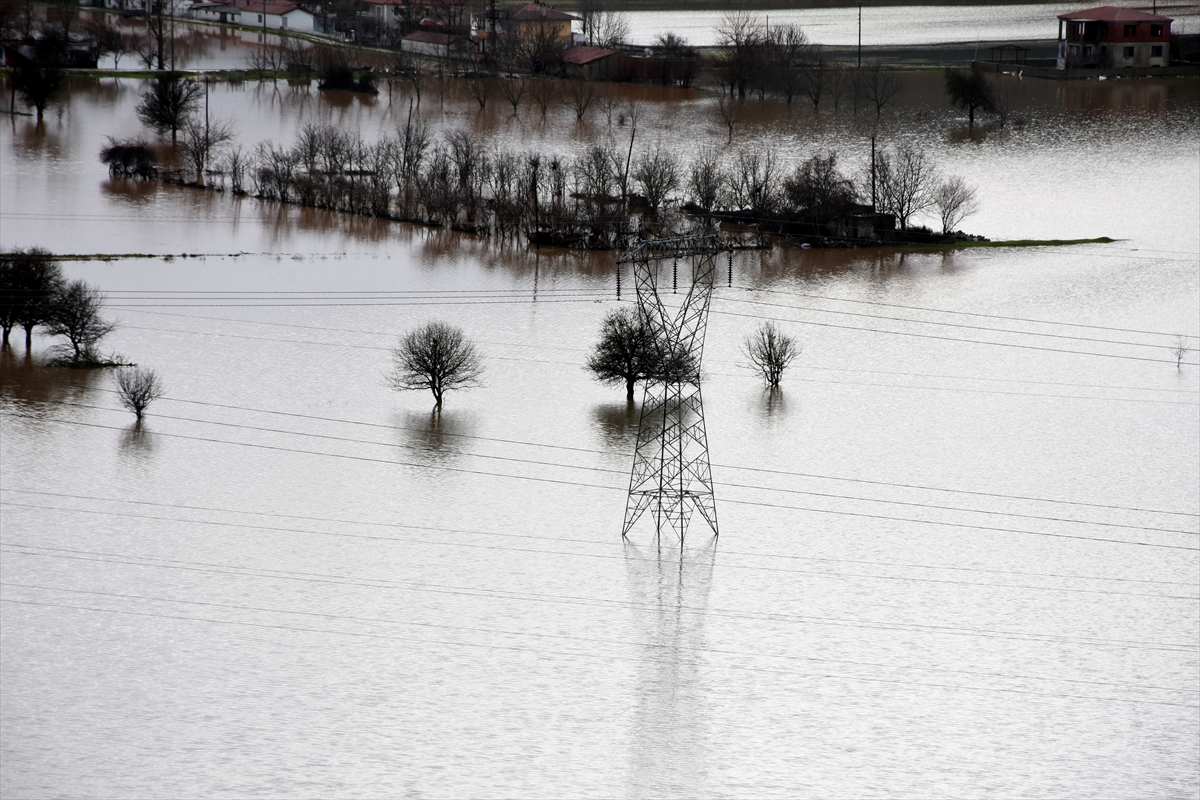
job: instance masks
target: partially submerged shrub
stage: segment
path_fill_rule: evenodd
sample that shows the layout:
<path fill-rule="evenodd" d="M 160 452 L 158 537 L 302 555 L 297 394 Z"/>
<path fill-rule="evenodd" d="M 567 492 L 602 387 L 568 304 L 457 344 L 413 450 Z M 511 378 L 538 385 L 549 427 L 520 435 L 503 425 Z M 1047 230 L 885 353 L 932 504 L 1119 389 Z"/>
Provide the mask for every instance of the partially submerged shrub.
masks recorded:
<path fill-rule="evenodd" d="M 148 180 L 157 178 L 158 174 L 157 156 L 149 143 L 141 138 L 119 141 L 109 137 L 107 144 L 100 149 L 100 160 L 108 166 L 111 177 L 127 177 Z"/>

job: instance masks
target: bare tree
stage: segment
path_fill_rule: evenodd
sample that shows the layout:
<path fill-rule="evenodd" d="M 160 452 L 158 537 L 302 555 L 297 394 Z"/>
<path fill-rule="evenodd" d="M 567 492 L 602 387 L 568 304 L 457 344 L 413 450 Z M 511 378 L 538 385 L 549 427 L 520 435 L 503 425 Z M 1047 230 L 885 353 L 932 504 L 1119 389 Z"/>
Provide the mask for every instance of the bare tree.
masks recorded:
<path fill-rule="evenodd" d="M 1181 369 L 1183 359 L 1192 349 L 1189 344 L 1189 338 L 1180 333 L 1172 350 L 1172 353 L 1176 359 L 1177 363 L 1177 369 Z"/>
<path fill-rule="evenodd" d="M 883 107 L 895 97 L 903 87 L 903 79 L 894 71 L 886 69 L 880 61 L 875 61 L 855 73 L 855 86 L 856 96 L 860 97 L 870 104 L 874 106 L 877 116 L 881 114 Z"/>
<path fill-rule="evenodd" d="M 152 368 L 126 367 L 118 371 L 116 377 L 118 389 L 118 396 L 122 406 L 134 413 L 139 424 L 147 407 L 155 400 L 163 396 L 166 388 Z"/>
<path fill-rule="evenodd" d="M 635 182 L 640 186 L 650 208 L 656 211 L 673 191 L 679 188 L 681 171 L 678 158 L 672 151 L 662 148 L 661 144 L 656 144 L 652 150 L 641 153 L 636 162 L 632 176 Z"/>
<path fill-rule="evenodd" d="M 723 95 L 717 97 L 717 101 L 714 111 L 716 117 L 727 130 L 728 135 L 727 143 L 731 143 L 736 127 L 740 120 L 742 112 L 741 103 L 731 95 Z"/>
<path fill-rule="evenodd" d="M 754 333 L 743 340 L 743 352 L 771 389 L 778 388 L 784 371 L 803 349 L 791 336 L 783 333 L 773 321 L 768 321 L 761 324 Z"/>
<path fill-rule="evenodd" d="M 718 155 L 714 148 L 706 146 L 700 149 L 688 168 L 687 187 L 687 195 L 690 202 L 706 211 L 712 211 L 721 202 L 725 180 Z"/>
<path fill-rule="evenodd" d="M 577 80 L 566 81 L 562 99 L 563 104 L 575 112 L 577 121 L 582 121 L 588 109 L 597 98 L 598 94 L 596 85 L 589 81 Z"/>
<path fill-rule="evenodd" d="M 205 180 L 205 171 L 218 152 L 234 138 L 232 124 L 222 121 L 202 121 L 190 119 L 184 124 L 181 150 L 185 158 L 191 166 L 196 178 L 197 183 L 203 184 Z"/>
<path fill-rule="evenodd" d="M 905 142 L 890 152 L 881 150 L 877 155 L 874 178 L 878 208 L 883 211 L 894 214 L 901 228 L 907 229 L 913 216 L 929 207 L 933 201 L 933 194 L 937 179 L 935 168 L 924 152 Z"/>
<path fill-rule="evenodd" d="M 740 152 L 728 177 L 731 199 L 736 207 L 751 210 L 755 216 L 762 218 L 774 212 L 777 208 L 780 197 L 777 169 L 778 164 L 776 154 L 771 150 Z"/>
<path fill-rule="evenodd" d="M 100 315 L 104 305 L 104 296 L 99 290 L 81 280 L 77 280 L 68 283 L 57 291 L 52 303 L 52 309 L 44 327 L 50 335 L 66 337 L 68 344 L 61 347 L 70 358 L 70 362 L 77 364 L 92 362 L 98 359 L 95 348 L 101 339 L 113 331 L 116 325 L 102 319 Z"/>
<path fill-rule="evenodd" d="M 169 131 L 174 142 L 177 138 L 177 134 L 200 101 L 203 91 L 200 84 L 176 72 L 169 72 L 158 76 L 154 79 L 149 90 L 143 94 L 134 111 L 141 122 L 161 134 Z"/>
<path fill-rule="evenodd" d="M 625 44 L 630 36 L 631 26 L 629 16 L 621 12 L 607 10 L 601 12 L 595 17 L 588 43 L 603 48 L 613 49 Z"/>
<path fill-rule="evenodd" d="M 588 359 L 586 366 L 596 379 L 607 384 L 625 384 L 628 400 L 632 404 L 636 383 L 650 376 L 659 361 L 652 331 L 634 308 L 626 307 L 608 313 L 602 324 L 600 338 Z"/>
<path fill-rule="evenodd" d="M 557 82 L 548 78 L 538 78 L 530 81 L 529 94 L 534 103 L 540 110 L 543 117 L 545 117 L 549 108 L 557 98 L 558 94 Z"/>
<path fill-rule="evenodd" d="M 613 119 L 613 114 L 620 105 L 618 98 L 611 91 L 601 91 L 596 101 L 596 104 L 601 113 L 605 115 L 607 125 L 611 127 Z"/>
<path fill-rule="evenodd" d="M 798 165 L 792 175 L 784 180 L 784 193 L 790 207 L 802 211 L 812 222 L 821 222 L 835 218 L 846 212 L 858 199 L 853 182 L 837 168 L 837 153 L 831 150 L 825 155 L 816 154 Z"/>
<path fill-rule="evenodd" d="M 518 112 L 521 101 L 527 92 L 527 84 L 524 78 L 511 76 L 499 79 L 498 84 L 499 91 L 506 101 L 512 106 L 514 116 Z"/>
<path fill-rule="evenodd" d="M 995 91 L 978 66 L 972 65 L 971 70 L 946 69 L 944 78 L 946 91 L 952 105 L 967 110 L 969 117 L 969 126 L 973 126 L 976 111 L 996 112 L 998 108 L 998 102 Z"/>
<path fill-rule="evenodd" d="M 933 192 L 932 203 L 941 221 L 943 234 L 950 234 L 968 216 L 978 212 L 979 208 L 976 191 L 959 176 L 952 176 L 940 182 Z"/>
<path fill-rule="evenodd" d="M 393 370 L 389 377 L 390 386 L 398 390 L 430 390 L 436 400 L 434 410 L 440 412 L 444 393 L 451 390 L 479 386 L 483 370 L 482 360 L 474 344 L 468 340 L 461 329 L 443 322 L 430 322 L 401 337 L 399 346 L 392 351 Z"/>
<path fill-rule="evenodd" d="M 744 98 L 749 87 L 762 83 L 764 68 L 764 45 L 766 38 L 766 30 L 761 18 L 744 11 L 730 11 L 725 14 L 717 29 L 717 40 L 722 49 L 714 68 L 717 80 L 729 88 L 729 95 L 735 94 Z"/>

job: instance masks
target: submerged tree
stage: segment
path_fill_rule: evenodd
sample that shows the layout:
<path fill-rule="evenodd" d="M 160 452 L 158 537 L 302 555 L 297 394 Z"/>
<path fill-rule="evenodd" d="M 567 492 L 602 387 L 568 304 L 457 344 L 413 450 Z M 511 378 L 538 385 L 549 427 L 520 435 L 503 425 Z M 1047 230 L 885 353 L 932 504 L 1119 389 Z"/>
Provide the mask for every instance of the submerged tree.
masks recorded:
<path fill-rule="evenodd" d="M 778 388 L 783 372 L 800 353 L 802 348 L 791 336 L 782 332 L 774 322 L 770 321 L 761 324 L 754 334 L 746 337 L 743 343 L 743 351 L 755 370 L 761 374 L 770 389 Z"/>
<path fill-rule="evenodd" d="M 149 90 L 142 97 L 135 109 L 136 114 L 141 122 L 161 134 L 170 131 L 173 141 L 177 139 L 177 134 L 197 106 L 204 91 L 199 84 L 177 72 L 167 72 L 155 78 Z"/>
<path fill-rule="evenodd" d="M 3 335 L 3 346 L 8 346 L 11 329 L 19 325 L 24 328 L 26 348 L 31 348 L 33 329 L 49 321 L 54 309 L 55 298 L 63 283 L 61 268 L 53 261 L 51 252 L 38 248 L 0 253 L 0 325 Z"/>
<path fill-rule="evenodd" d="M 134 413 L 138 422 L 140 422 L 146 409 L 150 403 L 162 396 L 165 392 L 165 387 L 152 368 L 127 367 L 120 370 L 117 374 L 118 395 L 122 406 Z"/>
<path fill-rule="evenodd" d="M 973 65 L 969 71 L 948 68 L 945 72 L 945 88 L 952 105 L 967 110 L 969 117 L 969 125 L 973 126 L 976 111 L 996 112 L 998 108 L 997 97 L 991 85 L 978 67 Z"/>
<path fill-rule="evenodd" d="M 659 358 L 654 343 L 653 332 L 635 309 L 626 307 L 609 313 L 603 321 L 600 338 L 588 360 L 586 366 L 596 379 L 604 383 L 625 385 L 629 402 L 633 402 L 635 383 L 652 375 Z"/>
<path fill-rule="evenodd" d="M 14 70 L 12 78 L 14 88 L 24 104 L 35 109 L 37 122 L 42 122 L 46 108 L 61 91 L 65 83 L 65 73 L 58 65 L 33 63 L 19 66 Z"/>
<path fill-rule="evenodd" d="M 460 328 L 441 322 L 430 322 L 403 336 L 398 347 L 392 351 L 393 369 L 389 377 L 390 386 L 398 390 L 414 390 L 429 389 L 435 398 L 435 411 L 441 411 L 444 393 L 449 390 L 479 386 L 483 370 L 482 360 L 474 344 L 468 340 Z"/>
<path fill-rule="evenodd" d="M 66 337 L 67 345 L 63 347 L 73 364 L 83 364 L 99 360 L 95 348 L 101 339 L 116 328 L 116 324 L 105 321 L 100 315 L 105 298 L 99 290 L 81 280 L 76 280 L 68 283 L 56 292 L 49 318 L 45 324 L 48 334 Z"/>
<path fill-rule="evenodd" d="M 932 201 L 941 221 L 943 234 L 949 234 L 967 217 L 977 212 L 979 208 L 975 189 L 968 185 L 960 176 L 952 176 L 942 181 L 933 192 Z"/>

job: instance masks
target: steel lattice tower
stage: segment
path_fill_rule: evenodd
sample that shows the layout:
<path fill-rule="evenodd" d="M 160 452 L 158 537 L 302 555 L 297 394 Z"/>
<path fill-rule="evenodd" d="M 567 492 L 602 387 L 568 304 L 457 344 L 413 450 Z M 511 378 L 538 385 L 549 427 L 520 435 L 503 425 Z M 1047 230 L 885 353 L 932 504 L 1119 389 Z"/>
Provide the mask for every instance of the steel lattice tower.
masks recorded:
<path fill-rule="evenodd" d="M 682 541 L 693 511 L 700 514 L 716 536 L 718 529 L 700 386 L 700 364 L 718 253 L 730 249 L 717 235 L 703 235 L 638 242 L 619 259 L 617 264 L 632 263 L 640 318 L 653 334 L 659 364 L 654 374 L 647 377 L 622 535 L 626 535 L 648 509 L 652 514 L 657 535 L 667 528 L 674 530 Z M 672 291 L 678 290 L 680 268 L 684 268 L 686 293 L 680 305 L 666 303 L 659 291 L 659 274 L 665 262 L 673 264 Z"/>

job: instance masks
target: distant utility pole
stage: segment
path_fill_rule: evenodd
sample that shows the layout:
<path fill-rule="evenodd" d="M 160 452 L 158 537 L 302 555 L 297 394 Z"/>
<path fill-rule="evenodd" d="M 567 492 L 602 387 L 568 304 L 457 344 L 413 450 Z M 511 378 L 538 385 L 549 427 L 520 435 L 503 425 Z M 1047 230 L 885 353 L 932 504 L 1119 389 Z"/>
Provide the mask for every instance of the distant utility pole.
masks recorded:
<path fill-rule="evenodd" d="M 700 386 L 700 364 L 718 254 L 731 248 L 716 235 L 703 235 L 637 242 L 617 262 L 633 262 L 639 317 L 652 333 L 657 363 L 652 375 L 647 376 L 622 537 L 626 536 L 643 513 L 651 511 L 657 536 L 666 528 L 675 532 L 682 543 L 691 515 L 698 512 L 716 536 L 718 529 Z M 680 260 L 690 269 L 690 286 L 681 304 L 669 310 L 658 290 L 659 270 L 668 261 L 674 265 L 673 286 L 677 280 Z"/>
<path fill-rule="evenodd" d="M 861 70 L 862 60 L 862 5 L 860 1 L 858 8 L 858 37 L 857 60 L 857 66 L 859 70 Z"/>

